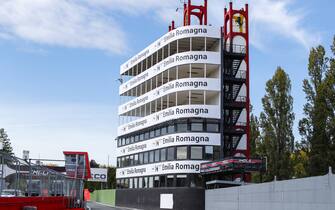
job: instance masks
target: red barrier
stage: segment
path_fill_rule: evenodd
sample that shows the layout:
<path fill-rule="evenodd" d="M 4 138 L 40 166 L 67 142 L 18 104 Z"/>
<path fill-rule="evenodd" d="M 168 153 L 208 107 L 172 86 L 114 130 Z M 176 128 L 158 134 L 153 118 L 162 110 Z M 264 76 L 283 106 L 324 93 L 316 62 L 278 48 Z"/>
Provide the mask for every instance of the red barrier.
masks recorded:
<path fill-rule="evenodd" d="M 10 198 L 0 198 L 0 210 L 22 210 L 24 206 L 33 206 L 37 207 L 37 210 L 84 210 L 83 208 L 69 209 L 67 208 L 67 204 L 70 198 L 66 197 L 12 197 Z"/>

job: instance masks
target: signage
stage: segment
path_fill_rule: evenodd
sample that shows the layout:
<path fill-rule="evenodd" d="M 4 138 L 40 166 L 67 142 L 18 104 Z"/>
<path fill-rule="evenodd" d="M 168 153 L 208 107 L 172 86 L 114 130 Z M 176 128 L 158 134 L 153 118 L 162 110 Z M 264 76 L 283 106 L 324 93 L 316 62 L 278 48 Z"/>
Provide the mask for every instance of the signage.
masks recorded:
<path fill-rule="evenodd" d="M 144 165 L 124 168 L 118 168 L 116 172 L 116 178 L 126 178 L 128 177 L 147 176 L 164 174 L 179 173 L 200 173 L 200 163 L 204 163 L 209 161 L 196 161 L 186 160 L 184 161 L 178 161 L 164 162 Z"/>
<path fill-rule="evenodd" d="M 183 133 L 166 135 L 148 140 L 143 141 L 133 144 L 120 147 L 117 148 L 116 153 L 117 156 L 122 156 L 126 155 L 135 154 L 141 152 L 158 149 L 171 146 L 192 145 L 215 145 L 220 146 L 220 133 L 192 133 Z"/>
<path fill-rule="evenodd" d="M 152 90 L 145 94 L 130 101 L 125 104 L 119 106 L 118 110 L 120 115 L 145 104 L 164 96 L 175 92 L 189 90 L 201 90 L 220 91 L 220 80 L 213 78 L 185 78 L 183 79 L 175 80 L 167 83 L 153 90 Z"/>
<path fill-rule="evenodd" d="M 88 181 L 95 182 L 107 182 L 108 178 L 108 172 L 107 168 L 91 168 L 91 177 L 93 178 L 88 179 Z"/>
<path fill-rule="evenodd" d="M 157 124 L 170 120 L 182 118 L 194 117 L 209 118 L 219 119 L 220 117 L 219 113 L 220 113 L 220 105 L 183 105 L 181 106 L 177 106 L 165 109 L 142 118 L 120 126 L 118 128 L 118 136 L 120 136 L 132 132 Z"/>
<path fill-rule="evenodd" d="M 220 64 L 221 60 L 220 53 L 218 52 L 204 51 L 191 51 L 189 52 L 185 52 L 177 54 L 170 56 L 138 75 L 134 77 L 128 81 L 120 85 L 119 89 L 119 93 L 122 94 L 134 87 L 147 80 L 173 67 L 186 64 L 197 63 Z"/>
<path fill-rule="evenodd" d="M 120 74 L 124 73 L 129 69 L 137 64 L 150 55 L 166 45 L 178 39 L 180 39 L 188 37 L 209 37 L 220 38 L 220 29 L 216 27 L 209 26 L 203 25 L 191 25 L 193 26 L 188 26 L 180 27 L 176 29 L 169 32 L 150 45 L 139 53 L 138 54 L 134 56 L 125 63 L 121 65 L 120 70 Z"/>

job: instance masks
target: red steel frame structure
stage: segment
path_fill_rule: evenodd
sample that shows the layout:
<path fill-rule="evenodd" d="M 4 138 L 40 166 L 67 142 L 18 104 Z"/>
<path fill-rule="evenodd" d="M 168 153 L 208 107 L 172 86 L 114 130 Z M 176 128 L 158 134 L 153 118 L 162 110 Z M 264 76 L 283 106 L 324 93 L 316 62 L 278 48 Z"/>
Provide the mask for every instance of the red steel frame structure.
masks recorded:
<path fill-rule="evenodd" d="M 222 92 L 223 122 L 223 134 L 222 138 L 224 141 L 222 142 L 224 146 L 223 157 L 235 156 L 238 153 L 244 154 L 245 158 L 250 158 L 250 91 L 249 84 L 250 86 L 249 77 L 249 34 L 248 29 L 249 25 L 248 12 L 248 4 L 245 5 L 245 9 L 238 10 L 234 10 L 232 2 L 229 2 L 229 11 L 225 7 L 224 14 L 224 24 L 222 38 L 222 67 L 222 84 L 223 88 Z M 239 77 L 236 75 L 242 62 L 243 60 L 246 63 L 245 76 Z M 237 147 L 243 135 L 246 135 L 246 149 L 238 150 Z M 240 124 L 237 121 L 244 108 L 246 112 L 246 124 Z M 244 83 L 247 90 L 241 101 L 237 96 Z M 234 44 L 234 38 L 239 36 L 245 40 L 245 45 L 238 45 Z M 238 18 L 242 30 L 238 31 L 234 31 L 233 22 L 237 23 L 236 18 Z M 224 97 L 227 95 L 233 95 L 231 98 Z M 230 88 L 225 88 L 230 85 Z"/>
<path fill-rule="evenodd" d="M 184 26 L 191 25 L 191 16 L 193 15 L 199 18 L 200 25 L 207 25 L 207 0 L 204 0 L 204 6 L 198 5 L 192 5 L 191 0 L 188 0 L 188 4 L 184 4 Z"/>

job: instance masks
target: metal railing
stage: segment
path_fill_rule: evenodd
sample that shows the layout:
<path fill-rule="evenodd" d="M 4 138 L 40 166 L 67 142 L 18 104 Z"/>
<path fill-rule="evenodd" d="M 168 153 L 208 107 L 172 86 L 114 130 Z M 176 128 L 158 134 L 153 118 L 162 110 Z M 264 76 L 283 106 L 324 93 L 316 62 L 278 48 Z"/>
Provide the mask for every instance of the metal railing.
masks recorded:
<path fill-rule="evenodd" d="M 51 197 L 60 196 L 64 198 L 68 208 L 84 207 L 83 196 L 83 180 L 69 177 L 62 173 L 53 170 L 44 166 L 34 164 L 29 160 L 24 160 L 0 151 L 0 197 L 30 197 L 34 196 L 47 197 Z"/>
<path fill-rule="evenodd" d="M 226 52 L 233 53 L 242 54 L 246 54 L 246 45 L 240 45 L 234 44 L 227 43 L 223 44 L 225 45 L 224 49 Z"/>

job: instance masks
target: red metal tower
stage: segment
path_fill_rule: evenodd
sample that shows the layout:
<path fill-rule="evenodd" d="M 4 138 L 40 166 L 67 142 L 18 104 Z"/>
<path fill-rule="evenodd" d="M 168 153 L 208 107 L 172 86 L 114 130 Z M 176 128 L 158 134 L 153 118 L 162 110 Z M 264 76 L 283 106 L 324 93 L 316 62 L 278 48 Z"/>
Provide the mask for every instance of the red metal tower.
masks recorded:
<path fill-rule="evenodd" d="M 246 4 L 244 9 L 234 11 L 232 2 L 229 3 L 229 9 L 225 8 L 224 13 L 224 25 L 222 33 L 222 68 L 221 75 L 222 87 L 221 105 L 223 110 L 221 115 L 222 123 L 222 134 L 221 139 L 223 147 L 222 156 L 227 157 L 233 156 L 239 154 L 248 158 L 250 157 L 250 129 L 249 120 L 250 116 L 249 71 L 249 45 L 248 22 L 248 5 Z"/>
<path fill-rule="evenodd" d="M 188 0 L 188 1 L 187 5 L 185 2 L 184 7 L 184 26 L 191 25 L 191 17 L 192 15 L 196 16 L 199 20 L 199 24 L 202 25 L 207 25 L 207 0 L 204 0 L 204 5 L 192 5 L 191 0 Z"/>

